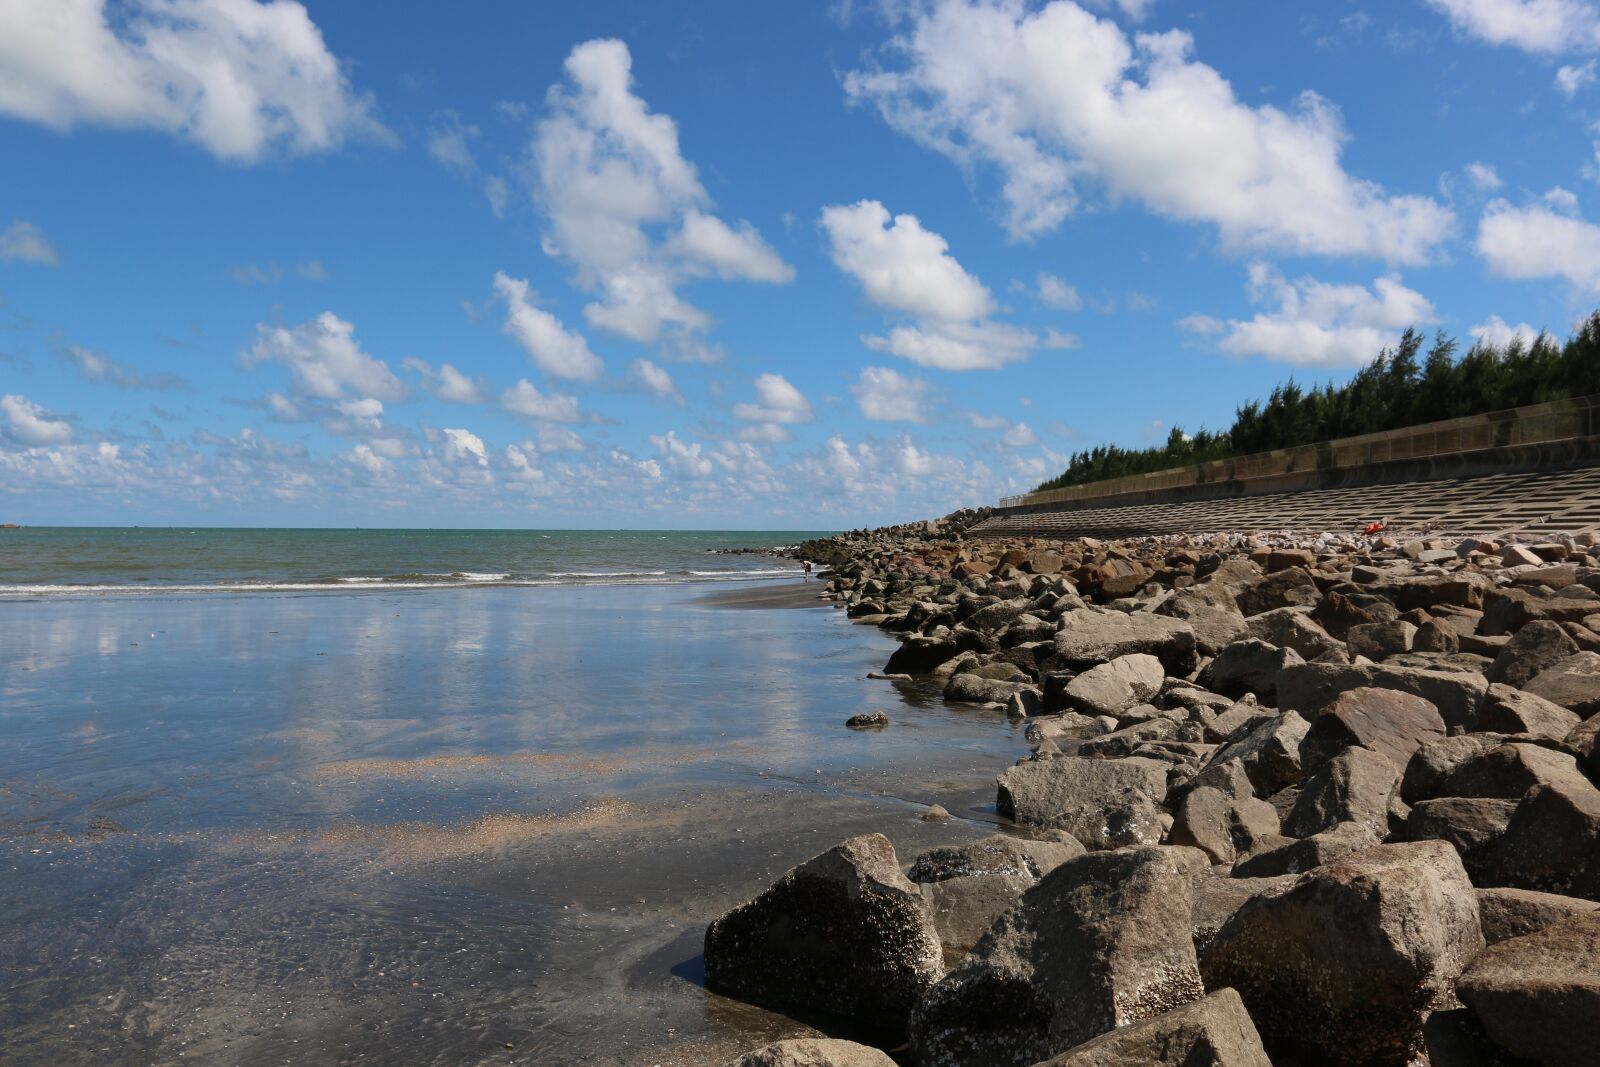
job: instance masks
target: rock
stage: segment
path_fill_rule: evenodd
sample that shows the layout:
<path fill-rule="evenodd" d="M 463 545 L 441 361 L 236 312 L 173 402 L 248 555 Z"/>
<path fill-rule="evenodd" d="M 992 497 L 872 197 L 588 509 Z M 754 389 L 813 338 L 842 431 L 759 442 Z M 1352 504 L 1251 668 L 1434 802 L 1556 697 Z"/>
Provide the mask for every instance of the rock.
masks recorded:
<path fill-rule="evenodd" d="M 1541 672 L 1523 686 L 1526 691 L 1575 712 L 1580 718 L 1587 719 L 1600 711 L 1600 654 L 1592 652 L 1578 652 Z"/>
<path fill-rule="evenodd" d="M 1412 841 L 1434 839 L 1446 841 L 1457 849 L 1470 872 L 1477 868 L 1479 854 L 1498 840 L 1507 827 L 1518 802 L 1513 800 L 1487 798 L 1448 797 L 1422 801 L 1411 808 L 1406 825 L 1406 838 Z"/>
<path fill-rule="evenodd" d="M 944 821 L 951 819 L 949 811 L 939 804 L 933 804 L 926 809 L 918 819 L 923 822 Z"/>
<path fill-rule="evenodd" d="M 1387 835 L 1390 801 L 1400 781 L 1400 770 L 1386 757 L 1367 748 L 1355 747 L 1345 749 L 1308 777 L 1290 814 L 1283 822 L 1283 832 L 1291 836 L 1304 838 L 1331 829 L 1341 823 L 1353 821 L 1368 826 L 1377 840 Z"/>
<path fill-rule="evenodd" d="M 1594 1023 L 1600 1016 L 1600 915 L 1592 912 L 1531 934 L 1503 941 L 1484 950 L 1462 976 L 1456 989 L 1462 1001 L 1476 1013 L 1490 1038 L 1513 1053 L 1549 1067 L 1592 1067 L 1598 1061 Z"/>
<path fill-rule="evenodd" d="M 1600 791 L 1585 783 L 1563 780 L 1535 787 L 1520 801 L 1505 831 L 1484 858 L 1485 885 L 1536 890 L 1600 901 Z"/>
<path fill-rule="evenodd" d="M 912 882 L 927 883 L 982 874 L 1002 874 L 1020 876 L 1035 880 L 1085 851 L 1082 845 L 1069 835 L 1061 834 L 1057 840 L 1029 839 L 1010 834 L 996 834 L 967 844 L 935 847 L 920 854 L 913 863 L 908 876 Z"/>
<path fill-rule="evenodd" d="M 983 873 L 925 883 L 920 886 L 943 948 L 946 963 L 954 963 L 969 952 L 998 917 L 1035 883 L 1033 876 L 1005 873 Z"/>
<path fill-rule="evenodd" d="M 1515 633 L 1501 650 L 1485 674 L 1491 683 L 1502 683 L 1520 689 L 1541 672 L 1578 652 L 1577 643 L 1556 623 L 1542 618 L 1528 623 Z"/>
<path fill-rule="evenodd" d="M 1236 991 L 1224 989 L 1155 1017 L 1106 1033 L 1049 1061 L 1040 1067 L 1271 1067 L 1256 1030 Z"/>
<path fill-rule="evenodd" d="M 1263 722 L 1277 717 L 1274 710 L 1261 707 L 1252 694 L 1220 711 L 1205 726 L 1206 740 L 1213 743 L 1223 743 L 1235 740 L 1248 728 L 1253 728 Z"/>
<path fill-rule="evenodd" d="M 1235 601 L 1241 613 L 1247 617 L 1280 608 L 1292 606 L 1314 606 L 1322 597 L 1309 572 L 1299 568 L 1291 568 L 1268 575 L 1252 583 L 1237 594 Z"/>
<path fill-rule="evenodd" d="M 912 1018 L 911 1041 L 915 1061 L 923 1067 L 1028 1067 L 1115 1028 L 1159 1015 L 1203 995 L 1190 929 L 1190 915 L 1195 882 L 1209 874 L 1203 857 L 1192 849 L 1153 847 L 1087 854 L 1061 865 L 1041 880 L 995 923 L 969 956 L 930 991 Z"/>
<path fill-rule="evenodd" d="M 1537 695 L 1497 683 L 1491 685 L 1477 718 L 1480 730 L 1512 734 L 1530 734 L 1558 739 L 1566 737 L 1582 721 L 1576 713 Z"/>
<path fill-rule="evenodd" d="M 1178 591 L 1158 609 L 1159 613 L 1185 621 L 1193 630 L 1199 652 L 1205 655 L 1212 655 L 1240 636 L 1245 630 L 1246 621 L 1225 589 L 1214 582 Z"/>
<path fill-rule="evenodd" d="M 1216 752 L 1210 762 L 1210 767 L 1236 760 L 1241 764 L 1258 796 L 1269 796 L 1298 781 L 1301 777 L 1300 744 L 1309 729 L 1309 724 L 1295 712 L 1287 712 L 1260 723 Z M 1202 771 L 1200 778 L 1205 780 L 1206 772 Z"/>
<path fill-rule="evenodd" d="M 1278 707 L 1283 710 L 1295 710 L 1309 715 L 1325 708 L 1342 692 L 1361 687 L 1392 689 L 1418 696 L 1434 704 L 1452 734 L 1475 731 L 1478 710 L 1487 693 L 1488 680 L 1476 672 L 1433 670 L 1410 667 L 1374 665 L 1367 666 L 1308 663 L 1286 668 L 1278 682 Z"/>
<path fill-rule="evenodd" d="M 1287 893 L 1250 900 L 1224 927 L 1206 955 L 1204 975 L 1208 988 L 1232 987 L 1240 993 L 1272 1056 L 1362 1067 L 1402 1067 L 1420 1051 L 1423 1021 L 1432 1009 L 1447 1005 L 1457 977 L 1483 946 L 1474 891 L 1454 850 L 1441 841 L 1372 846 L 1303 875 Z"/>
<path fill-rule="evenodd" d="M 797 1039 L 778 1042 L 746 1054 L 733 1062 L 729 1067 L 895 1067 L 894 1061 L 880 1050 L 848 1041 L 822 1038 L 818 1039 Z"/>
<path fill-rule="evenodd" d="M 1576 754 L 1582 765 L 1593 780 L 1600 781 L 1600 715 L 1586 721 L 1570 731 L 1564 740 L 1564 745 Z"/>
<path fill-rule="evenodd" d="M 1391 656 L 1411 650 L 1417 628 L 1412 624 L 1398 619 L 1388 621 L 1368 623 L 1352 627 L 1346 633 L 1346 646 L 1351 656 L 1364 656 L 1376 662 L 1381 661 Z"/>
<path fill-rule="evenodd" d="M 1118 715 L 1129 708 L 1149 700 L 1160 690 L 1165 674 L 1161 661 L 1152 655 L 1140 653 L 1120 657 L 1094 667 L 1073 678 L 1064 689 L 1064 700 L 1067 707 L 1089 715 Z"/>
<path fill-rule="evenodd" d="M 1342 750 L 1354 746 L 1366 747 L 1387 757 L 1398 771 L 1404 771 L 1415 752 L 1424 744 L 1445 738 L 1445 723 L 1432 703 L 1414 695 L 1396 690 L 1361 687 L 1343 692 L 1314 719 L 1300 745 L 1301 762 L 1308 771 L 1313 771 Z"/>
<path fill-rule="evenodd" d="M 1173 824 L 1167 835 L 1168 844 L 1194 847 L 1204 851 L 1212 864 L 1232 864 L 1238 856 L 1256 849 L 1268 838 L 1280 832 L 1278 814 L 1271 805 L 1250 795 L 1237 799 L 1216 788 L 1203 786 L 1187 792 L 1174 814 Z"/>
<path fill-rule="evenodd" d="M 1536 785 L 1557 782 L 1569 783 L 1588 790 L 1594 790 L 1571 755 L 1534 745 L 1513 743 L 1500 745 L 1467 760 L 1450 773 L 1439 788 L 1439 796 L 1486 797 L 1519 800 Z"/>
<path fill-rule="evenodd" d="M 1420 652 L 1434 652 L 1442 654 L 1450 654 L 1458 652 L 1461 646 L 1460 631 L 1449 625 L 1432 619 L 1418 627 L 1413 639 L 1413 650 Z"/>
<path fill-rule="evenodd" d="M 1275 703 L 1277 678 L 1286 667 L 1304 662 L 1302 657 L 1292 649 L 1282 649 L 1254 638 L 1234 642 L 1221 650 L 1199 675 L 1198 682 L 1207 689 L 1235 699 L 1252 692 L 1269 704 Z"/>
<path fill-rule="evenodd" d="M 1148 742 L 1167 740 L 1176 737 L 1180 727 L 1169 718 L 1158 717 L 1134 723 L 1085 742 L 1078 749 L 1078 755 L 1102 759 L 1117 759 L 1131 755 Z M 1129 709 L 1128 716 L 1137 713 L 1138 709 Z"/>
<path fill-rule="evenodd" d="M 1307 661 L 1331 651 L 1341 650 L 1345 647 L 1343 642 L 1335 638 L 1310 617 L 1309 612 L 1303 608 L 1281 608 L 1259 614 L 1247 620 L 1246 632 L 1249 636 L 1278 647 L 1292 649 Z"/>
<path fill-rule="evenodd" d="M 1367 823 L 1350 821 L 1302 839 L 1284 839 L 1279 843 L 1250 854 L 1236 861 L 1232 869 L 1234 878 L 1264 878 L 1305 873 L 1381 843 Z"/>
<path fill-rule="evenodd" d="M 953 676 L 942 692 L 946 701 L 972 703 L 1004 703 L 1023 687 L 1024 683 L 984 677 L 975 672 L 966 672 Z"/>
<path fill-rule="evenodd" d="M 902 1033 L 912 1008 L 944 971 L 940 942 L 917 887 L 902 875 L 892 844 L 880 834 L 857 836 L 791 870 L 760 896 L 709 924 L 705 939 L 704 957 L 707 989 L 777 1010 L 848 1018 L 891 1035 Z"/>
<path fill-rule="evenodd" d="M 1327 594 L 1311 611 L 1311 618 L 1338 640 L 1343 641 L 1349 629 L 1354 626 L 1383 620 L 1380 615 L 1356 603 L 1344 595 L 1335 591 Z"/>
<path fill-rule="evenodd" d="M 1500 555 L 1502 562 L 1508 566 L 1538 566 L 1543 562 L 1542 558 L 1522 545 L 1511 544 L 1501 548 Z"/>
<path fill-rule="evenodd" d="M 1600 908 L 1599 902 L 1549 893 L 1509 888 L 1479 888 L 1477 892 L 1481 926 L 1487 943 L 1491 945 L 1513 938 L 1531 934 Z"/>
<path fill-rule="evenodd" d="M 1468 1008 L 1433 1012 L 1424 1025 L 1424 1035 L 1429 1067 L 1538 1067 L 1529 1061 L 1514 1056 L 1490 1040 L 1476 1016 Z"/>
<path fill-rule="evenodd" d="M 885 727 L 889 725 L 889 720 L 887 714 L 882 712 L 856 714 L 847 720 L 845 725 L 852 729 L 868 729 Z"/>
<path fill-rule="evenodd" d="M 1243 905 L 1258 896 L 1279 894 L 1291 888 L 1298 880 L 1296 874 L 1262 878 L 1215 876 L 1203 879 L 1196 884 L 1192 912 L 1193 939 L 1203 972 L 1205 958 L 1218 933 Z"/>
<path fill-rule="evenodd" d="M 1158 806 L 1167 789 L 1166 765 L 1143 757 L 1113 760 L 1103 760 L 1063 757 L 1049 760 L 1026 762 L 1009 768 L 998 777 L 997 809 L 1001 815 L 1026 825 L 1065 829 L 1090 849 L 1118 848 L 1128 845 L 1156 844 L 1162 836 Z"/>
<path fill-rule="evenodd" d="M 892 654 L 884 669 L 884 673 L 926 674 L 959 653 L 955 642 L 947 638 L 936 639 L 912 635 Z"/>
<path fill-rule="evenodd" d="M 1431 741 L 1420 746 L 1407 765 L 1402 780 L 1400 794 L 1405 802 L 1411 804 L 1436 796 L 1445 781 L 1456 768 L 1483 753 L 1504 743 L 1506 736 L 1498 734 L 1471 734 Z"/>
<path fill-rule="evenodd" d="M 1195 666 L 1195 635 L 1188 624 L 1176 619 L 1146 613 L 1136 614 L 1088 609 L 1069 611 L 1061 619 L 1063 628 L 1055 635 L 1055 647 L 1058 657 L 1074 670 L 1081 670 L 1128 655 L 1143 653 L 1157 656 L 1167 673 L 1181 676 L 1189 674 Z"/>

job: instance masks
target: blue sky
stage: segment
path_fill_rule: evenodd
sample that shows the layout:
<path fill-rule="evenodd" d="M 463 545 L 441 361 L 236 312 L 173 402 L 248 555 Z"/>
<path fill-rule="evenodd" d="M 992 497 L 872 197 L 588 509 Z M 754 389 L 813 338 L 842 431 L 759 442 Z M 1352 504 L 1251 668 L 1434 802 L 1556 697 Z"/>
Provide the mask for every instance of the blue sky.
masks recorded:
<path fill-rule="evenodd" d="M 452 4 L 231 0 L 0 0 L 0 520 L 45 524 L 826 528 L 924 517 L 1032 487 L 1080 447 L 1161 440 L 1172 425 L 1225 427 L 1235 406 L 1286 378 L 1341 379 L 1412 325 L 1495 341 L 1545 328 L 1560 336 L 1600 302 L 1600 5 L 1582 0 L 980 2 Z"/>

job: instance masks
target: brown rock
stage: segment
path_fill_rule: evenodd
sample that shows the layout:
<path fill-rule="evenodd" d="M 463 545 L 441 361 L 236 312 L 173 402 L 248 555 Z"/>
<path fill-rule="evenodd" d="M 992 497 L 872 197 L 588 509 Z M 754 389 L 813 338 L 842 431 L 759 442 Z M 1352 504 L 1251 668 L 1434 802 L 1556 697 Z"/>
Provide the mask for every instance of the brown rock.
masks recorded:
<path fill-rule="evenodd" d="M 1485 949 L 1462 976 L 1456 991 L 1476 1014 L 1491 1038 L 1513 1053 L 1551 1067 L 1594 1067 L 1597 1057 L 1594 1025 L 1600 1012 L 1600 912 L 1592 912 L 1532 934 L 1504 941 Z"/>
<path fill-rule="evenodd" d="M 1575 712 L 1581 718 L 1586 719 L 1600 711 L 1600 654 L 1589 652 L 1579 652 L 1541 671 L 1522 687 L 1529 692 Z"/>
<path fill-rule="evenodd" d="M 1224 989 L 1156 1017 L 1131 1024 L 1094 1039 L 1049 1061 L 1040 1067 L 1271 1067 L 1257 1032 L 1236 991 Z"/>
<path fill-rule="evenodd" d="M 1517 937 L 1525 936 L 1599 909 L 1600 902 L 1550 893 L 1510 888 L 1479 888 L 1477 892 L 1481 924 L 1487 943 L 1491 945 Z"/>
<path fill-rule="evenodd" d="M 848 1041 L 820 1038 L 782 1041 L 748 1053 L 733 1062 L 729 1067 L 895 1067 L 894 1061 L 880 1050 Z"/>
<path fill-rule="evenodd" d="M 1414 695 L 1396 690 L 1361 687 L 1343 692 L 1314 719 L 1300 747 L 1302 763 L 1309 770 L 1315 770 L 1342 749 L 1357 746 L 1369 748 L 1387 757 L 1402 772 L 1413 755 L 1423 744 L 1444 738 L 1447 733 L 1445 723 L 1432 703 Z"/>

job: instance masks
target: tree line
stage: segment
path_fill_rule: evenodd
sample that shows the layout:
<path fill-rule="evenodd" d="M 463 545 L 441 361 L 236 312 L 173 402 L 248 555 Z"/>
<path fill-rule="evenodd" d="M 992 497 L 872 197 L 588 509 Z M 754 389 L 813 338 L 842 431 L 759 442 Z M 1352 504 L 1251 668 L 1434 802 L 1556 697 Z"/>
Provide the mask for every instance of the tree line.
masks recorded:
<path fill-rule="evenodd" d="M 1073 454 L 1064 473 L 1039 485 L 1042 491 L 1405 427 L 1570 397 L 1600 393 L 1600 314 L 1599 310 L 1582 322 L 1564 345 L 1545 332 L 1530 343 L 1517 336 L 1501 347 L 1480 340 L 1457 359 L 1458 342 L 1441 331 L 1424 354 L 1425 336 L 1414 328 L 1408 329 L 1394 348 L 1384 350 L 1343 385 L 1325 384 L 1307 389 L 1292 380 L 1275 388 L 1265 402 L 1252 401 L 1237 408 L 1231 428 L 1217 432 L 1201 429 L 1191 435 L 1174 426 L 1164 444 L 1136 450 L 1107 444 Z"/>

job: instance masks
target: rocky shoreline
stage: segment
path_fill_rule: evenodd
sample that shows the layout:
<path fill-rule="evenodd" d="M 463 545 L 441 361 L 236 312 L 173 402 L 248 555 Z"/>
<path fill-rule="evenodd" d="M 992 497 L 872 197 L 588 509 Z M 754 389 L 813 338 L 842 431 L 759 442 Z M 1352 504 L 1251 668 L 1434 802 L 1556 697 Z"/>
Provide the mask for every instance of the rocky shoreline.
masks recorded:
<path fill-rule="evenodd" d="M 705 938 L 706 983 L 711 990 L 873 1039 L 873 1046 L 826 1039 L 782 1042 L 743 1056 L 735 1067 L 1109 1067 L 1155 1064 L 1243 1067 L 1600 1065 L 1600 581 L 1600 538 L 1585 533 L 1540 543 L 1327 534 L 1139 538 L 1123 540 L 966 539 L 981 511 L 803 544 L 791 554 L 824 566 L 827 592 L 855 619 L 901 635 L 884 673 L 937 680 L 947 701 L 991 705 L 1026 723 L 1033 754 L 998 772 L 995 800 L 1008 832 L 902 861 L 882 834 L 852 838 L 793 869 L 760 896 L 711 923 Z"/>

